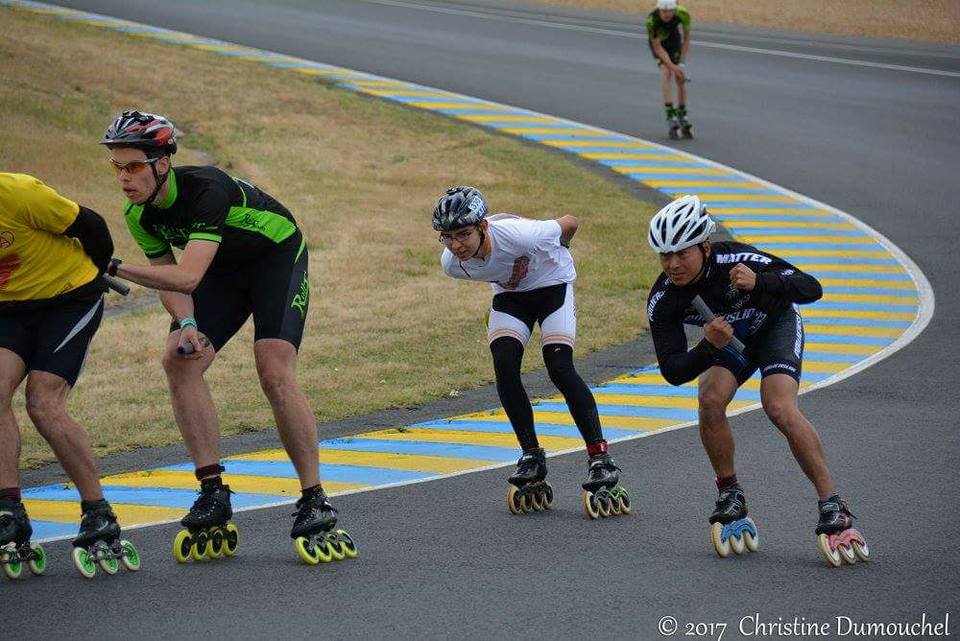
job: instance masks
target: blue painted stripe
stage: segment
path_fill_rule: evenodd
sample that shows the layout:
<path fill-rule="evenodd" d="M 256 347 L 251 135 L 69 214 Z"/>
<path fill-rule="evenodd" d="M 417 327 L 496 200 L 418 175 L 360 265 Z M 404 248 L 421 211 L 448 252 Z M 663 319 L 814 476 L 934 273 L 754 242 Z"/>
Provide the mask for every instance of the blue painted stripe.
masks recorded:
<path fill-rule="evenodd" d="M 891 265 L 895 266 L 899 264 L 895 259 L 890 258 L 866 257 L 827 256 L 791 256 L 789 262 L 798 265 L 811 263 L 816 264 L 828 263 L 837 264 L 866 265 Z"/>
<path fill-rule="evenodd" d="M 821 301 L 816 303 L 816 308 L 822 310 L 863 310 L 883 312 L 904 312 L 917 309 L 918 305 L 914 303 L 870 303 L 848 302 L 825 302 Z"/>
<path fill-rule="evenodd" d="M 610 416 L 619 416 L 664 419 L 687 421 L 695 419 L 697 415 L 695 410 L 679 408 L 665 408 L 619 405 L 612 405 L 598 404 L 598 411 L 601 417 Z M 535 411 L 567 411 L 566 404 L 544 402 L 534 404 Z"/>
<path fill-rule="evenodd" d="M 738 227 L 733 228 L 733 232 L 738 235 L 771 236 L 793 235 L 812 236 L 829 236 L 860 237 L 867 236 L 864 232 L 857 230 L 839 230 L 807 228 L 800 229 L 794 228 L 762 228 Z"/>
<path fill-rule="evenodd" d="M 389 468 L 345 465 L 341 464 L 324 464 L 321 471 L 324 479 L 346 483 L 373 484 L 402 482 L 433 476 L 428 473 L 406 471 Z M 234 474 L 295 479 L 299 477 L 291 461 L 262 461 L 228 460 L 224 462 L 227 475 Z M 193 471 L 193 465 L 185 463 L 161 468 L 165 470 L 186 471 Z"/>
<path fill-rule="evenodd" d="M 334 449 L 434 456 L 497 461 L 509 460 L 515 458 L 520 450 L 519 445 L 515 448 L 508 448 L 493 446 L 486 446 L 464 445 L 452 443 L 439 443 L 411 440 L 407 441 L 354 438 L 324 440 L 320 445 L 320 449 Z"/>
<path fill-rule="evenodd" d="M 620 135 L 613 134 L 605 135 L 593 135 L 587 136 L 576 134 L 537 134 L 525 133 L 523 134 L 516 134 L 517 136 L 538 141 L 544 141 L 557 140 L 555 141 L 570 140 L 601 141 L 610 141 L 631 142 L 630 138 Z"/>
<path fill-rule="evenodd" d="M 456 107 L 450 107 L 438 109 L 434 109 L 435 112 L 450 115 L 489 115 L 512 116 L 540 116 L 542 115 L 518 110 L 507 110 L 490 107 L 485 108 L 481 105 L 472 105 L 474 106 Z"/>
<path fill-rule="evenodd" d="M 635 179 L 646 180 L 678 180 L 701 181 L 733 182 L 743 180 L 743 178 L 735 175 L 719 175 L 697 174 L 679 174 L 667 173 L 645 172 L 631 172 L 630 176 Z"/>
<path fill-rule="evenodd" d="M 56 537 L 73 536 L 77 534 L 79 526 L 79 507 L 78 510 L 77 524 L 69 524 L 49 521 L 31 520 L 31 525 L 33 529 L 32 540 L 42 540 Z"/>
<path fill-rule="evenodd" d="M 894 342 L 893 338 L 867 336 L 851 335 L 815 334 L 807 334 L 805 338 L 807 342 L 815 342 L 835 344 L 847 344 L 870 345 L 884 346 Z"/>
<path fill-rule="evenodd" d="M 479 104 L 477 101 L 464 98 L 454 95 L 432 96 L 404 96 L 378 95 L 376 97 L 400 103 L 414 102 L 421 103 L 440 103 L 444 104 L 455 103 L 460 103 L 466 105 L 474 105 Z"/>
<path fill-rule="evenodd" d="M 862 361 L 866 358 L 862 355 L 850 354 L 840 354 L 820 352 L 805 352 L 804 359 L 816 361 L 854 364 Z"/>
<path fill-rule="evenodd" d="M 489 433 L 496 433 L 515 434 L 510 421 L 479 421 L 457 420 L 437 420 L 412 426 L 418 428 L 445 430 L 458 430 Z M 574 425 L 543 423 L 538 422 L 535 427 L 538 435 L 577 438 L 581 436 L 578 428 Z M 636 433 L 634 431 L 605 426 L 603 431 L 608 438 L 616 438 L 629 436 Z"/>
<path fill-rule="evenodd" d="M 852 272 L 848 270 L 830 270 L 814 269 L 808 272 L 825 279 L 854 279 L 892 281 L 910 281 L 912 280 L 908 274 L 904 273 L 885 273 L 863 272 Z"/>
<path fill-rule="evenodd" d="M 651 396 L 688 398 L 695 398 L 699 395 L 696 387 L 690 387 L 663 385 L 632 384 L 606 384 L 592 389 L 595 394 L 612 394 L 636 396 L 640 397 Z M 736 393 L 735 400 L 742 401 L 760 401 L 760 396 L 759 392 L 741 389 Z"/>
<path fill-rule="evenodd" d="M 781 242 L 754 242 L 753 244 L 758 247 L 764 247 L 775 248 L 783 250 L 807 250 L 811 249 L 844 251 L 863 251 L 882 252 L 886 253 L 886 249 L 882 246 L 876 243 L 854 244 L 827 242 L 820 242 L 811 240 L 799 243 Z M 828 258 L 826 257 L 821 257 L 821 263 Z"/>
<path fill-rule="evenodd" d="M 602 159 L 591 161 L 609 167 L 666 167 L 703 168 L 709 168 L 709 166 L 699 161 L 693 160 L 662 160 L 650 159 L 644 160 L 640 159 L 626 160 Z M 648 179 L 649 172 L 625 172 L 626 175 L 635 180 L 643 180 Z M 642 153 L 647 153 L 647 150 L 636 150 Z"/>
<path fill-rule="evenodd" d="M 657 187 L 659 191 L 672 194 L 693 192 L 697 194 L 737 194 L 766 195 L 777 196 L 782 195 L 779 191 L 767 188 L 761 185 L 757 188 L 743 187 Z"/>
<path fill-rule="evenodd" d="M 871 287 L 853 287 L 830 286 L 823 288 L 826 293 L 844 294 L 882 295 L 889 296 L 917 296 L 917 291 L 909 289 L 894 289 Z"/>
<path fill-rule="evenodd" d="M 192 506 L 198 495 L 197 491 L 175 488 L 154 488 L 115 486 L 104 484 L 103 489 L 105 498 L 112 503 L 120 503 L 144 505 L 150 505 L 188 510 Z M 61 485 L 49 485 L 23 491 L 23 497 L 27 499 L 76 502 L 79 518 L 79 493 L 73 488 L 66 489 Z M 231 502 L 234 508 L 256 506 L 277 501 L 277 495 L 239 492 L 232 495 Z"/>
<path fill-rule="evenodd" d="M 847 326 L 862 326 L 901 329 L 905 329 L 910 327 L 912 323 L 909 321 L 887 320 L 879 319 L 867 319 L 836 317 L 804 317 L 804 324 L 811 324 L 832 325 Z"/>
<path fill-rule="evenodd" d="M 750 223 L 755 222 L 806 222 L 815 223 L 819 222 L 828 223 L 832 223 L 849 222 L 837 216 L 829 216 L 777 214 L 735 215 L 731 214 L 717 214 L 711 212 L 711 216 L 719 222 L 746 222 Z"/>
<path fill-rule="evenodd" d="M 771 202 L 757 201 L 737 201 L 733 200 L 727 201 L 720 201 L 711 203 L 709 198 L 704 198 L 708 206 L 743 209 L 775 208 L 780 209 L 795 209 L 799 210 L 806 209 L 816 209 L 813 205 L 800 201 Z"/>
<path fill-rule="evenodd" d="M 659 148 L 645 147 L 627 147 L 622 144 L 610 143 L 605 143 L 599 140 L 596 145 L 584 146 L 580 146 L 556 147 L 577 155 L 592 153 L 657 153 Z M 606 161 L 595 160 L 591 162 L 601 163 Z M 660 163 L 653 162 L 652 165 L 659 165 Z"/>

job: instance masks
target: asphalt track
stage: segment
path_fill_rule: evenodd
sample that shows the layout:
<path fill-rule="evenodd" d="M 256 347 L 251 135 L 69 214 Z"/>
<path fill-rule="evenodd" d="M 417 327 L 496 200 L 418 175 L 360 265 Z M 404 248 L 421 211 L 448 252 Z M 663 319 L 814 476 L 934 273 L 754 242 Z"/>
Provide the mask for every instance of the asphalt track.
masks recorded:
<path fill-rule="evenodd" d="M 758 611 L 764 620 L 832 621 L 839 614 L 865 621 L 910 621 L 957 612 L 956 492 L 953 476 L 958 460 L 954 396 L 945 387 L 956 359 L 956 273 L 953 185 L 958 80 L 952 76 L 888 68 L 892 65 L 958 73 L 957 50 L 795 37 L 784 43 L 776 34 L 716 33 L 709 42 L 739 47 L 694 49 L 691 111 L 701 136 L 687 148 L 849 211 L 893 240 L 922 267 L 937 294 L 937 312 L 928 328 L 910 347 L 850 379 L 803 397 L 803 407 L 825 438 L 837 477 L 877 555 L 873 563 L 833 572 L 821 566 L 812 545 L 813 501 L 782 440 L 757 412 L 735 418 L 741 470 L 764 541 L 761 555 L 720 563 L 708 548 L 704 518 L 712 500 L 709 472 L 694 431 L 684 430 L 618 446 L 615 452 L 641 509 L 630 518 L 591 524 L 582 518 L 575 496 L 584 465 L 579 454 L 552 459 L 551 475 L 560 503 L 554 513 L 516 519 L 502 509 L 503 470 L 342 498 L 343 522 L 362 544 L 361 560 L 317 568 L 299 566 L 285 537 L 287 509 L 243 514 L 237 519 L 245 536 L 242 561 L 178 568 L 167 559 L 172 527 L 136 531 L 147 569 L 138 576 L 82 584 L 67 565 L 65 545 L 54 545 L 50 577 L 3 586 L 3 600 L 18 599 L 14 635 L 153 637 L 216 635 L 244 638 L 330 634 L 336 637 L 573 637 L 656 638 L 659 617 L 672 614 L 682 622 L 726 622 L 731 639 L 741 617 Z M 568 22 L 591 30 L 538 25 L 536 17 L 512 21 L 375 3 L 277 3 L 268 11 L 245 3 L 227 13 L 211 2 L 189 12 L 176 2 L 138 11 L 135 3 L 80 2 L 64 4 L 398 77 L 542 111 L 652 139 L 662 138 L 656 81 L 641 41 L 582 18 Z M 878 67 L 744 51 L 743 47 L 888 65 Z M 40 619 L 54 602 L 61 617 Z M 73 597 L 84 589 L 98 606 Z"/>

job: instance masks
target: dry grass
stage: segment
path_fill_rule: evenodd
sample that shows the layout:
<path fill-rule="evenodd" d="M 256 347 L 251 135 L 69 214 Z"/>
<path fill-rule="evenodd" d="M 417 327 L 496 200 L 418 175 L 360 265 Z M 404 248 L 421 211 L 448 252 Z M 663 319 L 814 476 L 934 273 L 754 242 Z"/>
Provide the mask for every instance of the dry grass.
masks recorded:
<path fill-rule="evenodd" d="M 698 21 L 816 33 L 824 33 L 863 37 L 898 38 L 924 42 L 960 44 L 960 2 L 953 0 L 848 0 L 841 2 L 824 2 L 820 0 L 753 0 L 749 2 L 726 0 L 680 0 L 690 10 L 694 21 L 694 30 Z M 639 4 L 636 0 L 533 0 L 538 3 L 636 14 L 649 12 L 656 3 L 651 0 Z"/>
<path fill-rule="evenodd" d="M 312 307 L 301 352 L 300 379 L 320 421 L 396 406 L 414 404 L 492 379 L 482 320 L 490 296 L 488 287 L 446 279 L 438 265 L 440 246 L 428 222 L 433 201 L 448 184 L 475 183 L 487 193 L 493 208 L 538 218 L 576 214 L 584 224 L 574 246 L 579 268 L 580 354 L 637 337 L 645 328 L 644 297 L 657 269 L 641 233 L 652 210 L 609 181 L 558 156 L 448 120 L 348 93 L 297 74 L 2 8 L 5 37 L 0 43 L 0 121 L 0 168 L 33 174 L 68 196 L 105 214 L 113 230 L 119 254 L 132 262 L 145 262 L 122 224 L 121 198 L 97 141 L 114 113 L 133 106 L 168 114 L 185 133 L 180 165 L 210 156 L 234 174 L 255 182 L 290 207 L 306 232 L 311 253 Z M 139 313 L 106 320 L 92 347 L 86 370 L 71 398 L 71 412 L 88 428 L 99 454 L 178 440 L 159 359 L 168 320 L 158 305 Z M 252 358 L 250 323 L 223 351 L 209 376 L 225 434 L 272 426 L 272 416 L 257 384 Z M 28 466 L 52 460 L 50 451 L 25 419 L 21 400 L 17 410 L 25 440 L 22 463 Z"/>

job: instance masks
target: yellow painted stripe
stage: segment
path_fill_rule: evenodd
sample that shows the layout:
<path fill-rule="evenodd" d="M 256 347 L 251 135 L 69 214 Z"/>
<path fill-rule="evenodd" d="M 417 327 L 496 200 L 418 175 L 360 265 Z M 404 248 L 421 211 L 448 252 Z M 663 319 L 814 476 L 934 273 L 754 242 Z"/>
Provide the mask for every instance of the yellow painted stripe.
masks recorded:
<path fill-rule="evenodd" d="M 644 166 L 642 167 L 633 167 L 629 168 L 623 167 L 621 173 L 632 173 L 636 172 L 661 174 L 690 174 L 714 176 L 727 175 L 732 175 L 731 172 L 719 169 L 706 169 L 686 167 L 658 166 Z M 595 154 L 598 156 L 609 156 L 609 159 L 626 159 L 628 155 L 622 154 Z M 590 154 L 577 154 L 582 157 L 586 157 Z"/>
<path fill-rule="evenodd" d="M 458 97 L 447 92 L 437 91 L 409 90 L 373 89 L 362 89 L 358 92 L 376 96 L 399 97 L 433 97 L 453 99 Z"/>
<path fill-rule="evenodd" d="M 894 328 L 881 328 L 868 326 L 852 325 L 833 325 L 805 324 L 805 329 L 808 334 L 842 335 L 863 336 L 891 338 L 899 337 L 905 330 Z"/>
<path fill-rule="evenodd" d="M 594 393 L 597 404 L 639 406 L 657 408 L 668 408 L 695 409 L 699 406 L 696 397 L 643 396 L 616 394 Z M 737 409 L 753 405 L 753 401 L 735 401 L 730 404 L 730 409 Z"/>
<path fill-rule="evenodd" d="M 404 87 L 409 86 L 407 82 L 395 80 L 357 80 L 350 83 L 355 86 L 366 87 Z"/>
<path fill-rule="evenodd" d="M 866 303 L 889 304 L 914 304 L 919 305 L 919 301 L 916 295 L 895 296 L 891 295 L 853 294 L 844 294 L 826 293 L 822 300 L 825 302 L 851 302 Z"/>
<path fill-rule="evenodd" d="M 249 53 L 249 55 L 259 55 L 258 51 L 246 47 L 215 44 L 208 44 L 200 42 L 201 43 L 187 43 L 188 46 L 202 50 L 216 52 L 220 51 L 225 52 L 239 52 L 244 51 Z"/>
<path fill-rule="evenodd" d="M 314 76 L 343 76 L 356 75 L 356 72 L 344 70 L 330 69 L 320 69 L 307 67 L 301 68 L 292 67 L 291 70 L 295 71 L 302 74 Z"/>
<path fill-rule="evenodd" d="M 649 160 L 672 161 L 681 161 L 685 160 L 685 156 L 679 155 L 645 154 L 640 153 L 629 153 L 630 159 L 635 159 L 640 160 L 644 159 Z M 626 174 L 636 173 L 641 170 L 645 170 L 646 167 L 640 168 L 633 166 L 611 166 L 609 168 L 619 173 Z M 587 157 L 587 154 L 577 154 L 583 157 Z M 626 155 L 622 157 L 626 160 Z"/>
<path fill-rule="evenodd" d="M 871 265 L 831 263 L 804 263 L 803 270 L 807 272 L 826 271 L 835 271 L 861 273 L 893 273 L 908 274 L 901 265 Z"/>
<path fill-rule="evenodd" d="M 913 282 L 908 280 L 896 281 L 873 279 L 832 279 L 820 279 L 820 283 L 825 286 L 852 287 L 868 287 L 890 289 L 899 289 L 915 291 L 915 286 Z"/>
<path fill-rule="evenodd" d="M 566 128 L 518 127 L 504 127 L 497 130 L 516 135 L 525 134 L 539 134 L 548 135 L 552 134 L 561 135 L 575 135 L 585 137 L 599 137 L 611 135 L 607 132 L 589 129 L 582 129 L 574 127 Z"/>
<path fill-rule="evenodd" d="M 916 312 L 884 312 L 868 310 L 831 310 L 819 309 L 814 306 L 803 310 L 803 318 L 821 318 L 825 317 L 850 318 L 856 318 L 878 320 L 911 321 L 916 317 Z"/>
<path fill-rule="evenodd" d="M 781 258 L 798 257 L 842 257 L 875 258 L 891 258 L 888 252 L 880 250 L 875 251 L 865 250 L 815 249 L 781 249 L 777 253 Z"/>
<path fill-rule="evenodd" d="M 455 118 L 476 122 L 506 122 L 529 123 L 541 123 L 556 122 L 555 118 L 547 116 L 529 116 L 507 115 L 471 114 L 462 114 L 458 115 L 454 114 Z"/>
<path fill-rule="evenodd" d="M 195 490 L 199 487 L 193 472 L 187 471 L 163 470 L 149 470 L 140 472 L 111 476 L 102 480 L 103 486 L 160 487 Z M 223 478 L 233 491 L 239 492 L 284 495 L 298 495 L 301 489 L 298 479 L 293 478 L 244 475 L 225 473 Z M 342 491 L 364 487 L 368 484 L 348 483 L 329 481 L 323 481 L 325 488 L 329 491 Z"/>
<path fill-rule="evenodd" d="M 840 363 L 817 361 L 809 361 L 805 359 L 802 366 L 805 371 L 824 373 L 837 373 L 854 366 L 855 364 Z"/>
<path fill-rule="evenodd" d="M 91 19 L 89 20 L 77 20 L 78 23 L 91 26 L 106 27 L 130 26 L 119 21 L 111 19 Z"/>
<path fill-rule="evenodd" d="M 545 140 L 537 142 L 545 145 L 559 147 L 593 147 L 600 146 L 621 149 L 650 149 L 657 148 L 653 145 L 637 141 L 598 141 L 556 140 Z"/>
<path fill-rule="evenodd" d="M 438 473 L 450 473 L 492 464 L 496 461 L 486 461 L 474 459 L 390 453 L 321 449 L 319 459 L 321 464 L 333 464 L 385 468 L 419 472 Z M 265 461 L 289 461 L 286 451 L 280 449 L 256 452 L 230 457 L 226 460 Z"/>
<path fill-rule="evenodd" d="M 666 187 L 670 186 L 681 187 L 690 187 L 692 190 L 700 187 L 733 187 L 763 189 L 767 189 L 766 185 L 762 185 L 749 181 L 735 182 L 704 180 L 666 179 L 645 179 L 641 182 L 654 187 Z"/>
<path fill-rule="evenodd" d="M 706 194 L 701 197 L 709 205 L 716 202 L 731 201 L 780 202 L 798 202 L 793 197 L 789 196 L 770 194 Z"/>
<path fill-rule="evenodd" d="M 711 212 L 728 216 L 759 216 L 767 214 L 776 215 L 799 215 L 807 217 L 836 217 L 835 213 L 829 211 L 816 209 L 804 209 L 782 208 L 773 207 L 769 208 L 742 208 L 717 205 L 710 208 Z"/>
<path fill-rule="evenodd" d="M 422 108 L 429 110 L 456 109 L 475 109 L 487 111 L 509 111 L 514 109 L 509 107 L 491 104 L 467 102 L 419 102 L 415 101 L 405 103 L 405 104 Z"/>
<path fill-rule="evenodd" d="M 785 221 L 742 221 L 733 220 L 721 222 L 725 227 L 734 229 L 743 228 L 808 229 L 854 230 L 857 229 L 854 225 L 847 223 L 840 223 L 793 221 L 789 222 Z"/>
<path fill-rule="evenodd" d="M 738 234 L 737 238 L 742 242 L 761 244 L 764 243 L 818 243 L 859 244 L 870 245 L 877 244 L 874 238 L 867 236 L 851 236 L 853 237 L 825 235 L 820 236 L 799 234 L 793 235 L 772 235 Z"/>
<path fill-rule="evenodd" d="M 882 349 L 882 347 L 874 345 L 822 343 L 818 342 L 810 342 L 805 345 L 806 351 L 843 354 L 873 355 Z"/>
<path fill-rule="evenodd" d="M 164 520 L 178 520 L 184 516 L 185 510 L 179 508 L 114 503 L 110 504 L 116 514 L 121 527 Z M 80 510 L 78 502 L 68 501 L 24 500 L 24 504 L 31 519 L 68 523 L 80 523 Z"/>
<path fill-rule="evenodd" d="M 645 385 L 658 385 L 656 386 L 671 385 L 659 374 L 640 374 L 636 375 L 629 375 L 618 377 L 610 381 L 611 384 Z M 740 387 L 746 390 L 759 391 L 760 387 L 759 381 L 753 379 L 749 379 Z M 696 388 L 698 384 L 696 380 L 684 384 L 679 387 Z M 676 423 L 676 420 L 671 423 Z"/>
<path fill-rule="evenodd" d="M 519 448 L 515 435 L 511 433 L 493 433 L 452 430 L 440 430 L 413 427 L 404 428 L 402 432 L 395 429 L 372 432 L 363 434 L 362 438 L 390 441 L 413 441 L 501 447 L 506 448 Z M 570 437 L 542 436 L 537 438 L 543 447 L 550 450 L 565 449 L 584 444 L 581 438 Z"/>
<path fill-rule="evenodd" d="M 636 417 L 609 416 L 601 416 L 601 423 L 608 426 L 628 430 L 651 430 L 676 424 L 677 420 Z M 537 411 L 534 406 L 534 419 L 536 424 L 557 424 L 574 426 L 574 421 L 568 412 L 553 412 Z M 504 411 L 500 410 L 491 411 L 456 417 L 477 421 L 510 422 Z"/>
<path fill-rule="evenodd" d="M 661 160 L 665 161 L 678 160 L 687 160 L 685 156 L 678 154 L 673 154 L 665 155 L 661 153 L 643 153 L 634 151 L 614 152 L 585 152 L 577 154 L 584 158 L 594 160 Z M 630 172 L 638 172 L 658 169 L 663 171 L 677 169 L 666 165 L 658 167 L 643 167 L 633 166 L 621 168 Z"/>

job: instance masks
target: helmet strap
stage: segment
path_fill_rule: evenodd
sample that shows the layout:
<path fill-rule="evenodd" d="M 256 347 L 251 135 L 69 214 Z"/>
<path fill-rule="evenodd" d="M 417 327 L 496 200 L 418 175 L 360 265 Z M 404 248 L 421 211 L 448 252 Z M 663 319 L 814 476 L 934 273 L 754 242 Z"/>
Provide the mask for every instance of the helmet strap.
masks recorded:
<path fill-rule="evenodd" d="M 471 259 L 475 258 L 482 248 L 485 243 L 486 238 L 482 226 L 479 224 L 477 224 L 480 234 L 480 242 L 477 249 L 471 257 Z"/>
<path fill-rule="evenodd" d="M 152 204 L 154 199 L 157 195 L 163 186 L 165 184 L 169 174 L 169 170 L 160 176 L 156 167 L 156 163 L 151 163 L 150 167 L 154 176 L 156 185 L 150 196 L 146 200 L 144 204 Z"/>
<path fill-rule="evenodd" d="M 703 276 L 707 269 L 707 263 L 708 257 L 702 241 L 697 246 L 701 253 L 703 259 L 701 269 L 691 283 L 695 283 L 699 281 Z"/>

